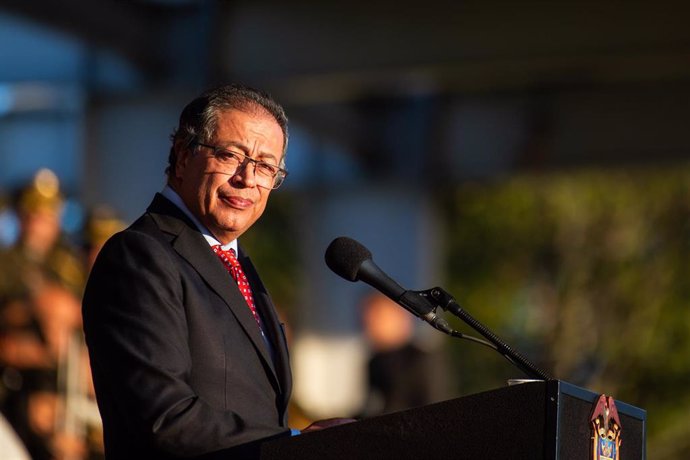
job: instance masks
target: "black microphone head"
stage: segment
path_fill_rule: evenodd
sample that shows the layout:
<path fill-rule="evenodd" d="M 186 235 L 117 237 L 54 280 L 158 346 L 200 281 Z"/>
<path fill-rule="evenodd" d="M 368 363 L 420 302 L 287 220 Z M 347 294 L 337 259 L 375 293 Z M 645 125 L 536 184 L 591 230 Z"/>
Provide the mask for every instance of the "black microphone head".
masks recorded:
<path fill-rule="evenodd" d="M 362 263 L 372 258 L 371 252 L 360 243 L 348 237 L 338 237 L 331 242 L 325 253 L 325 261 L 328 267 L 334 272 L 345 279 L 353 282 L 358 280 L 358 273 Z"/>

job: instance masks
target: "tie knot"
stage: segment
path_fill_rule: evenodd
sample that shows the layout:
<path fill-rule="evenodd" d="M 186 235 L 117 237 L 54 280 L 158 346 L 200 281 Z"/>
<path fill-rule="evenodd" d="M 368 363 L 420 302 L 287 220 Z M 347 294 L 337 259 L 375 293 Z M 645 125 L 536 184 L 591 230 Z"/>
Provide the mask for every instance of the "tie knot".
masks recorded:
<path fill-rule="evenodd" d="M 235 249 L 231 248 L 227 250 L 224 250 L 221 245 L 215 245 L 211 247 L 215 253 L 222 259 L 226 259 L 234 266 L 239 264 L 236 256 Z"/>

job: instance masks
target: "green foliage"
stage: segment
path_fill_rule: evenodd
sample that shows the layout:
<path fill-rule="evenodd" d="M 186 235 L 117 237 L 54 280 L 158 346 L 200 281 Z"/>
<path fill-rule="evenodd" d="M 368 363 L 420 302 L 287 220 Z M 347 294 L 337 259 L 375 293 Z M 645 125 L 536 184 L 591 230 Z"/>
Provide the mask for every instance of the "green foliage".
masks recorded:
<path fill-rule="evenodd" d="M 295 201 L 291 195 L 281 190 L 280 192 L 273 192 L 263 215 L 251 229 L 251 230 L 241 237 L 241 244 L 245 247 L 269 291 L 275 304 L 281 313 L 290 316 L 299 295 L 298 288 L 302 284 L 299 257 L 299 248 L 296 243 L 298 240 L 294 223 L 294 206 Z"/>
<path fill-rule="evenodd" d="M 686 458 L 690 450 L 690 425 L 686 416 L 690 411 L 690 399 L 686 395 L 690 380 L 690 168 L 684 167 L 630 171 L 585 171 L 511 177 L 497 182 L 467 184 L 445 195 L 444 202 L 448 238 L 446 242 L 448 290 L 476 317 L 556 377 L 608 395 L 648 410 L 650 458 Z M 488 359 L 489 350 L 453 345 L 462 372 L 463 392 L 472 392 L 520 373 L 507 363 Z"/>
<path fill-rule="evenodd" d="M 649 417 L 648 445 L 649 457 L 658 460 L 689 458 L 690 452 L 690 394 L 686 391 L 690 384 L 690 166 L 649 170 L 599 170 L 513 176 L 487 183 L 469 183 L 439 195 L 445 230 L 445 288 L 475 317 L 555 377 L 646 409 Z M 289 315 L 298 299 L 298 289 L 303 284 L 296 222 L 298 198 L 282 190 L 273 194 L 263 217 L 242 239 L 279 308 Z M 459 394 L 468 394 L 505 385 L 505 379 L 524 376 L 494 351 L 468 342 L 448 341 L 458 370 Z M 456 320 L 454 327 L 477 336 Z"/>

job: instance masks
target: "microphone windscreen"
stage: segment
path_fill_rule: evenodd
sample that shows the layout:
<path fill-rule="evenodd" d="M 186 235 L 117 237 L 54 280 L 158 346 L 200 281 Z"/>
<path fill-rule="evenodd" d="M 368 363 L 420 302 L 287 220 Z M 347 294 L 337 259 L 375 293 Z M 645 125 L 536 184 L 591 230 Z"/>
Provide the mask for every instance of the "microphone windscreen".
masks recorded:
<path fill-rule="evenodd" d="M 358 280 L 358 273 L 362 263 L 372 258 L 370 251 L 360 243 L 348 237 L 338 237 L 331 242 L 325 253 L 325 260 L 328 267 L 334 272 L 345 279 L 353 282 Z"/>

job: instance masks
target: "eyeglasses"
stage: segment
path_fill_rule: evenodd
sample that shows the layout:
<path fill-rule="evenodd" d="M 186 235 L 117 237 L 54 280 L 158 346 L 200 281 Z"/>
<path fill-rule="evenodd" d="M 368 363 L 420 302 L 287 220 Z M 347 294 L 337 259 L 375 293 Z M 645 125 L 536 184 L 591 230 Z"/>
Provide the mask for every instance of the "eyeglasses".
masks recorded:
<path fill-rule="evenodd" d="M 221 147 L 209 145 L 195 141 L 195 145 L 212 150 L 213 158 L 223 174 L 227 174 L 231 176 L 235 175 L 241 168 L 246 167 L 248 163 L 253 165 L 256 183 L 259 187 L 270 189 L 277 189 L 284 181 L 288 173 L 288 171 L 275 165 L 261 161 L 253 159 L 248 156 L 241 153 L 231 151 Z"/>

